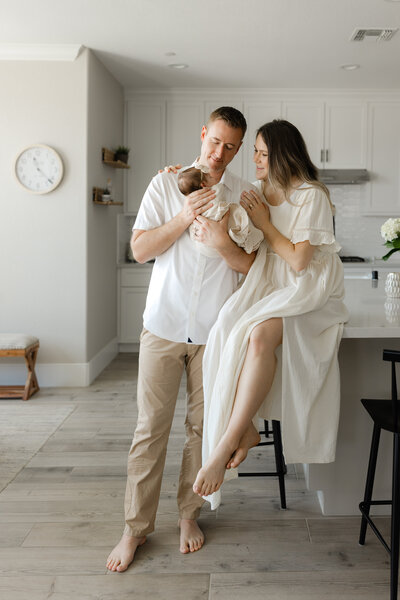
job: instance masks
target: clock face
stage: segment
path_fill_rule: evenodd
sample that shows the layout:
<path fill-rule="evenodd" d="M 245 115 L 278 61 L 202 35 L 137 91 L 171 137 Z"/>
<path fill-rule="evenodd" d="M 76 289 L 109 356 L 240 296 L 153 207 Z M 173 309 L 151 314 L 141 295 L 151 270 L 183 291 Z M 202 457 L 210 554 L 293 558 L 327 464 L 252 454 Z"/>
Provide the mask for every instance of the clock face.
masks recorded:
<path fill-rule="evenodd" d="M 49 146 L 36 144 L 24 149 L 18 156 L 15 163 L 15 173 L 18 181 L 25 189 L 33 193 L 40 194 L 45 194 L 55 189 L 61 181 L 63 176 L 63 163 L 58 153 Z"/>

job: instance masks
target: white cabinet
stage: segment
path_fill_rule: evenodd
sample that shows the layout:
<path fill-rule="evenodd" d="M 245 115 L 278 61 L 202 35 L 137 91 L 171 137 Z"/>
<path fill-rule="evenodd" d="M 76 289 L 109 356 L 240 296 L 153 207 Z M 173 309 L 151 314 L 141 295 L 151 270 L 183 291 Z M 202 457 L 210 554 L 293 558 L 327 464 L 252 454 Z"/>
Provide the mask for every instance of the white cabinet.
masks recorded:
<path fill-rule="evenodd" d="M 358 102 L 349 100 L 335 101 L 331 100 L 325 103 L 324 151 L 324 167 L 330 169 L 351 169 L 366 168 L 367 154 L 367 104 L 364 102 Z"/>
<path fill-rule="evenodd" d="M 368 199 L 363 208 L 363 214 L 370 215 L 398 217 L 400 213 L 400 102 L 372 102 L 369 108 L 368 128 L 369 136 L 368 161 L 367 167 L 370 172 L 370 182 L 368 186 Z"/>
<path fill-rule="evenodd" d="M 304 137 L 311 159 L 318 168 L 337 169 L 344 168 L 353 169 L 366 167 L 367 145 L 366 133 L 367 125 L 367 103 L 360 101 L 353 101 L 349 99 L 344 100 L 314 101 L 306 100 L 285 102 L 283 106 L 284 118 L 291 122 L 297 127 Z"/>
<path fill-rule="evenodd" d="M 162 99 L 158 101 L 132 100 L 128 101 L 126 117 L 127 123 L 127 144 L 131 149 L 131 168 L 128 173 L 126 196 L 126 212 L 137 213 L 144 193 L 151 179 L 157 174 L 158 170 L 166 164 L 165 153 L 165 103 Z"/>
<path fill-rule="evenodd" d="M 138 344 L 143 325 L 143 313 L 145 308 L 146 298 L 152 270 L 152 265 L 136 265 L 129 267 L 122 267 L 119 271 L 119 287 L 120 291 L 119 314 L 119 342 L 122 343 Z"/>
<path fill-rule="evenodd" d="M 166 164 L 176 164 L 189 165 L 200 155 L 201 141 L 201 129 L 204 124 L 203 107 L 203 103 L 190 99 L 183 101 L 172 100 L 167 102 L 166 133 Z M 159 168 L 165 166 L 163 163 Z"/>
<path fill-rule="evenodd" d="M 300 100 L 294 100 L 289 102 L 284 102 L 283 107 L 283 117 L 297 127 L 305 140 L 311 159 L 318 168 L 323 168 L 324 164 L 323 156 L 324 146 L 324 103 L 320 101 Z"/>

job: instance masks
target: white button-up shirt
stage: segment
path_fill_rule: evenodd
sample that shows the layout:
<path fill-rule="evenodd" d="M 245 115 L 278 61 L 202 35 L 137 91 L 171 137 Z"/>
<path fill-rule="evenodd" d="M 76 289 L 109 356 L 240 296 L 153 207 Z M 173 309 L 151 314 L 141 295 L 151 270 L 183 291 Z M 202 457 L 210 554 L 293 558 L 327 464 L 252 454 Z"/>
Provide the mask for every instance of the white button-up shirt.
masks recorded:
<path fill-rule="evenodd" d="M 223 304 L 237 288 L 240 274 L 229 267 L 222 257 L 209 258 L 200 254 L 191 240 L 187 229 L 166 251 L 156 258 L 151 277 L 143 319 L 145 328 L 158 337 L 176 342 L 192 342 L 196 344 L 205 344 L 210 330 Z M 179 192 L 176 174 L 163 172 L 153 178 L 144 195 L 133 229 L 144 230 L 151 230 L 168 222 L 182 210 L 184 196 Z M 248 182 L 225 170 L 220 182 L 224 184 L 225 199 L 229 202 L 239 203 L 242 190 L 256 189 Z"/>

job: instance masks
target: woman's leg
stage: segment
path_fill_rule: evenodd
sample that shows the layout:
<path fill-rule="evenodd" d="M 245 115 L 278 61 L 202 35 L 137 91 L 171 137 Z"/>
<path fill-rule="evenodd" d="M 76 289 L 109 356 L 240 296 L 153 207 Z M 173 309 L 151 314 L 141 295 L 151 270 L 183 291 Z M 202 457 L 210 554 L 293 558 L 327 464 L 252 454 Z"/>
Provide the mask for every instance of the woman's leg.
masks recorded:
<path fill-rule="evenodd" d="M 194 491 L 202 496 L 208 495 L 218 490 L 223 481 L 226 467 L 228 463 L 232 466 L 231 459 L 236 450 L 258 444 L 259 437 L 252 424 L 252 419 L 264 400 L 272 385 L 276 367 L 276 361 L 275 351 L 282 341 L 283 323 L 281 318 L 272 318 L 257 325 L 251 333 L 245 359 L 239 379 L 232 412 L 227 429 L 217 446 L 205 464 L 199 472 L 193 487 Z M 241 456 L 236 456 L 236 462 Z M 255 443 L 251 443 L 252 438 Z"/>

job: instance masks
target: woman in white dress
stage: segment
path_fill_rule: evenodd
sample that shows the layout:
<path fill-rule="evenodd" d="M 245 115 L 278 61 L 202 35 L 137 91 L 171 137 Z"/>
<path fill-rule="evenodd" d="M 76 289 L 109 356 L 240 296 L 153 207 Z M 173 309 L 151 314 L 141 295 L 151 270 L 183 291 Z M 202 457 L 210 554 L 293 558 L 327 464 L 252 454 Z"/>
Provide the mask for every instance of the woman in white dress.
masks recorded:
<path fill-rule="evenodd" d="M 253 423 L 258 417 L 281 420 L 284 451 L 287 462 L 330 462 L 334 460 L 339 411 L 340 387 L 337 353 L 347 312 L 343 302 L 344 294 L 343 268 L 337 252 L 340 248 L 334 239 L 332 207 L 326 187 L 318 181 L 318 173 L 309 156 L 304 140 L 295 126 L 285 120 L 274 120 L 258 129 L 254 151 L 258 192 L 242 193 L 241 203 L 254 225 L 263 232 L 264 238 L 253 264 L 242 285 L 223 307 L 208 339 L 203 363 L 205 407 L 203 441 L 203 465 L 193 486 L 194 491 L 209 500 L 213 509 L 220 504 L 220 487 L 224 480 L 236 476 L 236 468 L 246 457 L 249 448 L 256 445 L 261 440 Z"/>

